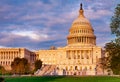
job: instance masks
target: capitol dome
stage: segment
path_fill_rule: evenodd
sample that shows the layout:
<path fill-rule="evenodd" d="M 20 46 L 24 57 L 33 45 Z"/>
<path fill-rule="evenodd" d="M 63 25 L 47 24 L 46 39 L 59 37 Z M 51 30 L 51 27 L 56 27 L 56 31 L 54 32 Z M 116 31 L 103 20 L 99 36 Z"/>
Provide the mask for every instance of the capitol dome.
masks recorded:
<path fill-rule="evenodd" d="M 94 35 L 94 31 L 88 19 L 86 17 L 85 19 L 84 12 L 84 11 L 82 7 L 82 4 L 81 4 L 79 12 L 79 14 L 78 18 L 73 21 L 71 28 L 70 27 L 68 38 L 67 36 L 68 41 L 68 45 L 77 45 L 75 44 L 80 45 L 82 46 L 83 45 L 96 45 L 96 36 Z"/>

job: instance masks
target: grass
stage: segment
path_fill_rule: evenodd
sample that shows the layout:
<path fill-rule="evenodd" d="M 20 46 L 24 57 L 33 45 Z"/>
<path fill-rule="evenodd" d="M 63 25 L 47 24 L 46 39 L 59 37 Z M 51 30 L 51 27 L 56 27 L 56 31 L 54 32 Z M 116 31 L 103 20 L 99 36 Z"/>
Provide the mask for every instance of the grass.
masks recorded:
<path fill-rule="evenodd" d="M 43 77 L 9 77 L 5 78 L 5 82 L 120 82 L 120 77 L 116 77 L 106 76 L 86 76 L 76 77 L 68 76 L 70 77 L 66 76 L 45 76 Z"/>

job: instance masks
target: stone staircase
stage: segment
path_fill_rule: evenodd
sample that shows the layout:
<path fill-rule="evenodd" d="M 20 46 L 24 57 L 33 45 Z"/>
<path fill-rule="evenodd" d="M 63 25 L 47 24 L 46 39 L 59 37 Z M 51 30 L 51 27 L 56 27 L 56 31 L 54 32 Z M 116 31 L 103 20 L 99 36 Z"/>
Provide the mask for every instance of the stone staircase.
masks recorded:
<path fill-rule="evenodd" d="M 39 68 L 37 71 L 33 74 L 37 76 L 42 76 L 53 75 L 53 73 L 56 67 L 55 65 L 47 65 L 43 66 L 40 70 Z"/>
<path fill-rule="evenodd" d="M 53 73 L 56 67 L 55 65 L 51 65 L 47 71 L 46 71 L 44 75 L 53 75 Z"/>

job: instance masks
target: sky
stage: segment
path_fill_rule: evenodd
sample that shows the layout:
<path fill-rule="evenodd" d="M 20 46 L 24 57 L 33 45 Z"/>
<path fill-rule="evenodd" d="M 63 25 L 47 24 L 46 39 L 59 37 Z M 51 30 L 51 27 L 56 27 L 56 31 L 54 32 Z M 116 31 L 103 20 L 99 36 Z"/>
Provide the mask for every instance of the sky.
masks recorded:
<path fill-rule="evenodd" d="M 80 3 L 84 4 L 83 5 L 84 12 L 85 16 L 91 23 L 94 30 L 94 32 L 97 38 L 96 41 L 97 45 L 101 47 L 104 47 L 105 43 L 110 42 L 113 38 L 114 40 L 115 36 L 111 34 L 110 27 L 109 27 L 111 20 L 111 18 L 114 14 L 114 10 L 118 3 L 120 3 L 120 0 L 0 0 L 0 47 L 23 47 L 31 50 L 48 49 L 51 47 L 49 46 L 63 47 L 67 45 L 67 38 L 66 38 L 69 33 L 68 31 L 71 27 L 73 21 L 77 18 L 79 13 Z"/>

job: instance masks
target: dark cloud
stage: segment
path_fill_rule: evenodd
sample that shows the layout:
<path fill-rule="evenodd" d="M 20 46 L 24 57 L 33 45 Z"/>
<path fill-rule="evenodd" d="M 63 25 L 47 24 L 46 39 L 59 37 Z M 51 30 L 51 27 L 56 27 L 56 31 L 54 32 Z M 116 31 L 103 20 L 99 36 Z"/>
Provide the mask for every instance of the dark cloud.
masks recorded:
<path fill-rule="evenodd" d="M 58 47 L 61 46 L 65 46 L 67 41 L 66 40 L 67 34 L 68 36 L 68 31 L 70 28 L 72 24 L 72 21 L 78 16 L 79 12 L 78 13 L 80 3 L 82 2 L 85 12 L 86 17 L 90 20 L 95 31 L 95 33 L 97 37 L 97 44 L 102 46 L 108 41 L 112 39 L 109 39 L 114 37 L 115 36 L 111 36 L 109 26 L 110 19 L 113 14 L 114 10 L 115 7 L 118 1 L 119 0 L 114 0 L 110 1 L 106 0 L 83 0 L 85 1 L 75 0 L 35 0 L 37 1 L 29 0 L 1 0 L 0 3 L 0 46 L 13 47 L 25 47 L 31 49 L 41 49 L 45 48 L 46 49 L 53 45 Z M 106 4 L 107 2 L 107 6 Z"/>

